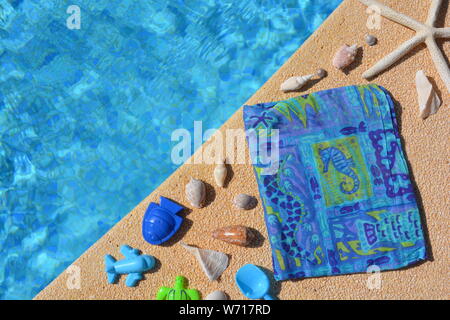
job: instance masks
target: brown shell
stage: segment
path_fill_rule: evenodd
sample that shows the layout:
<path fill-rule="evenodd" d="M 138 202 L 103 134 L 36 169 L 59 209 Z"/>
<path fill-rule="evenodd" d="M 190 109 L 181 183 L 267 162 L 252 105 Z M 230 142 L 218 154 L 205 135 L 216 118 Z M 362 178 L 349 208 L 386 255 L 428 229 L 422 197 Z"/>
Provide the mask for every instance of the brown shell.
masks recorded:
<path fill-rule="evenodd" d="M 217 229 L 213 232 L 212 237 L 216 239 L 221 240 L 228 243 L 244 247 L 252 244 L 256 238 L 254 233 L 248 228 L 244 226 L 238 225 L 233 226 L 229 226 Z"/>

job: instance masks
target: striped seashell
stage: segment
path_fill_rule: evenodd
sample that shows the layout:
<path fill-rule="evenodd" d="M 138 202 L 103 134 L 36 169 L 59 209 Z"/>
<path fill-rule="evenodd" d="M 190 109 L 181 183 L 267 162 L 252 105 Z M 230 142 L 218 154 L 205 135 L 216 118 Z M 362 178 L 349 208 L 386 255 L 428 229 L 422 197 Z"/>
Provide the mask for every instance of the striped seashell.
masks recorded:
<path fill-rule="evenodd" d="M 254 241 L 256 237 L 254 233 L 249 228 L 239 225 L 229 226 L 217 229 L 213 232 L 212 237 L 219 240 L 232 244 L 244 247 L 251 245 Z"/>
<path fill-rule="evenodd" d="M 189 201 L 191 205 L 197 208 L 202 208 L 204 205 L 206 197 L 206 188 L 204 183 L 200 180 L 195 179 L 191 177 L 191 178 L 190 182 L 186 185 L 185 190 L 186 197 L 188 201 Z"/>

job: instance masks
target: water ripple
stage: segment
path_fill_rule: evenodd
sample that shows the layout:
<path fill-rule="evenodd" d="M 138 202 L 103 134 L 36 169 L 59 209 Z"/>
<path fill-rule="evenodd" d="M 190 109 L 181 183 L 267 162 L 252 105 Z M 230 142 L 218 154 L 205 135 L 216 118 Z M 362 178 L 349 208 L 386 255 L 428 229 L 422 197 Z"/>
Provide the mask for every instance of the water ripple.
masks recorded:
<path fill-rule="evenodd" d="M 209 0 L 143 1 L 78 0 L 81 11 L 81 30 L 70 30 L 64 25 L 68 15 L 65 11 L 72 1 L 0 0 L 0 250 L 0 299 L 30 299 L 177 168 L 170 162 L 171 132 L 180 127 L 192 130 L 194 120 L 203 120 L 204 130 L 219 126 L 266 81 L 341 1 L 276 0 L 222 1 Z"/>

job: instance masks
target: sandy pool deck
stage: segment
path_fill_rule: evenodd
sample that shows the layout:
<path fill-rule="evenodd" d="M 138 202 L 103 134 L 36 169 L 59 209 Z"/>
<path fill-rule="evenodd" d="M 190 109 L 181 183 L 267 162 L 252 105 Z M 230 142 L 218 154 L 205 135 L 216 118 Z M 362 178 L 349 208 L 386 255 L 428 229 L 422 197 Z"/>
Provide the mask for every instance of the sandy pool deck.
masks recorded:
<path fill-rule="evenodd" d="M 237 269 L 248 262 L 272 269 L 269 243 L 266 238 L 257 248 L 243 248 L 227 244 L 211 238 L 210 231 L 221 226 L 240 224 L 254 228 L 267 238 L 260 200 L 256 209 L 245 212 L 233 209 L 232 200 L 236 194 L 246 193 L 258 196 L 257 186 L 251 164 L 232 165 L 233 177 L 226 188 L 216 188 L 212 173 L 214 166 L 202 164 L 185 164 L 178 169 L 150 195 L 74 262 L 71 271 L 64 272 L 34 298 L 37 299 L 154 299 L 159 286 L 172 286 L 175 276 L 181 274 L 189 279 L 190 287 L 198 289 L 205 296 L 214 290 L 224 290 L 233 299 L 244 299 L 233 281 Z M 276 295 L 281 299 L 450 299 L 449 274 L 450 259 L 449 232 L 449 164 L 450 154 L 449 107 L 450 95 L 435 69 L 428 51 L 421 45 L 384 73 L 370 81 L 386 87 L 397 102 L 396 110 L 400 123 L 400 130 L 423 215 L 425 232 L 429 240 L 431 259 L 425 263 L 403 270 L 382 272 L 382 289 L 370 290 L 367 286 L 368 274 L 359 274 L 288 281 L 274 284 Z M 355 0 L 346 0 L 307 41 L 246 103 L 250 104 L 280 100 L 306 93 L 342 86 L 368 83 L 360 75 L 385 55 L 413 36 L 413 31 L 382 18 L 381 30 L 368 30 L 366 24 L 368 17 L 365 6 Z M 150 201 L 159 202 L 159 195 L 168 197 L 188 207 L 185 222 L 172 241 L 162 246 L 153 246 L 144 241 L 141 235 L 141 220 Z M 157 270 L 146 274 L 145 279 L 135 288 L 126 287 L 123 276 L 116 285 L 108 285 L 104 269 L 104 254 L 110 254 L 120 259 L 119 247 L 123 244 L 128 244 L 156 257 L 159 261 Z M 209 282 L 193 258 L 178 243 L 181 239 L 186 243 L 227 253 L 231 256 L 230 265 L 218 281 Z M 423 69 L 434 81 L 443 104 L 438 113 L 424 121 L 419 117 L 414 77 L 418 69 Z M 290 76 L 309 74 L 322 67 L 328 71 L 328 77 L 299 93 L 285 94 L 279 91 L 280 84 Z M 192 209 L 184 197 L 184 187 L 190 176 L 203 180 L 210 185 L 209 205 L 202 209 Z M 347 75 L 333 68 L 331 62 L 333 54 L 344 43 L 350 44 L 357 43 L 363 47 L 362 53 Z M 403 0 L 379 0 L 383 3 L 420 21 L 425 21 L 431 1 Z M 220 129 L 243 128 L 241 107 Z M 447 1 L 441 9 L 439 25 L 450 26 L 450 9 Z M 367 32 L 377 36 L 378 44 L 372 48 L 366 45 L 363 38 Z M 74 270 L 79 270 L 81 277 L 80 288 L 73 288 L 70 281 Z M 450 42 L 437 42 L 448 57 L 450 53 Z"/>

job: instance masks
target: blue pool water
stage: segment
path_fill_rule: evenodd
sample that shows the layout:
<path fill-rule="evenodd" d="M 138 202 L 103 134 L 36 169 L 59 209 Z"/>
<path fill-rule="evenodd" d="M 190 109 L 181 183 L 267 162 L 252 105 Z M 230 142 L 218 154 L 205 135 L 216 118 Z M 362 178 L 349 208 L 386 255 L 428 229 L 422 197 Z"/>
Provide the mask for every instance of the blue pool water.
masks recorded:
<path fill-rule="evenodd" d="M 176 169 L 170 160 L 172 130 L 179 128 L 192 129 L 194 120 L 202 120 L 204 128 L 217 128 L 269 78 L 338 5 L 341 0 L 280 0 L 174 0 L 122 1 L 100 0 L 0 0 L 0 251 L 0 299 L 28 299 L 34 296 Z M 67 7 L 73 3 L 81 8 L 81 30 L 66 27 Z"/>

